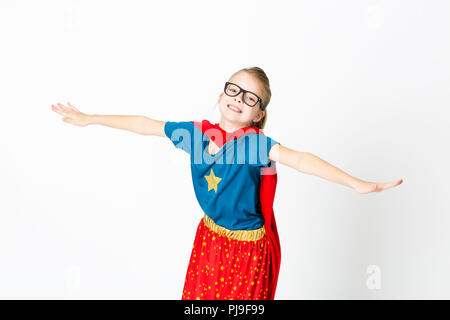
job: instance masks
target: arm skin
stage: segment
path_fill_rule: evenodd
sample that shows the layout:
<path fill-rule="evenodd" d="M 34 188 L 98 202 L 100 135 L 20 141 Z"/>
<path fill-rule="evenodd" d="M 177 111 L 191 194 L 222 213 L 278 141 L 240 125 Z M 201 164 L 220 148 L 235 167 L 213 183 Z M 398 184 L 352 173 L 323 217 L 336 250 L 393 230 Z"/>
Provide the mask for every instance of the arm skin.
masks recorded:
<path fill-rule="evenodd" d="M 360 193 L 379 192 L 401 184 L 404 181 L 401 179 L 395 182 L 387 183 L 376 183 L 364 181 L 353 177 L 316 156 L 310 153 L 296 151 L 276 143 L 271 149 L 269 153 L 269 159 L 288 166 L 300 172 L 314 175 L 351 188 Z M 86 126 L 90 124 L 97 124 L 130 131 L 143 135 L 152 135 L 165 137 L 164 127 L 166 122 L 153 119 L 144 116 L 126 115 L 90 115 L 82 113 L 69 102 L 66 107 L 60 103 L 51 107 L 53 111 L 63 116 L 63 121 L 79 126 Z"/>
<path fill-rule="evenodd" d="M 126 130 L 137 133 L 143 135 L 152 135 L 166 137 L 164 130 L 165 121 L 161 121 L 149 118 L 145 116 L 136 115 L 87 115 L 87 120 L 88 124 L 98 124 L 110 127 L 115 128 Z"/>
<path fill-rule="evenodd" d="M 326 180 L 346 186 L 353 189 L 359 193 L 379 192 L 398 185 L 402 183 L 403 179 L 390 183 L 375 183 L 361 180 L 352 176 L 337 168 L 320 158 L 310 153 L 297 151 L 283 146 L 279 144 L 275 144 L 271 149 L 269 153 L 269 159 L 290 167 L 300 172 L 317 176 Z"/>
<path fill-rule="evenodd" d="M 139 115 L 109 115 L 87 114 L 81 112 L 68 101 L 66 106 L 60 103 L 56 105 L 51 104 L 51 110 L 63 116 L 64 116 L 63 121 L 74 125 L 84 127 L 93 124 L 102 125 L 110 127 L 129 131 L 143 135 L 152 135 L 166 137 L 164 127 L 166 122 L 153 119 Z"/>

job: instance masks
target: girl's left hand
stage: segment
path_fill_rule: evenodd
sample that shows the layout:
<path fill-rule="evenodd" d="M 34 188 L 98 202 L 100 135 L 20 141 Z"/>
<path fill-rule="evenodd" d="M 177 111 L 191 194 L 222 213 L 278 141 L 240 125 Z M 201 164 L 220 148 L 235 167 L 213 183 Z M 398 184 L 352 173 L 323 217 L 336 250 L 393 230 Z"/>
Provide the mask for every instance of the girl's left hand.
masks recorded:
<path fill-rule="evenodd" d="M 365 193 L 376 192 L 380 192 L 399 185 L 403 182 L 403 179 L 397 180 L 399 181 L 388 183 L 375 183 L 371 182 L 361 181 L 353 188 L 356 192 L 364 194 Z"/>

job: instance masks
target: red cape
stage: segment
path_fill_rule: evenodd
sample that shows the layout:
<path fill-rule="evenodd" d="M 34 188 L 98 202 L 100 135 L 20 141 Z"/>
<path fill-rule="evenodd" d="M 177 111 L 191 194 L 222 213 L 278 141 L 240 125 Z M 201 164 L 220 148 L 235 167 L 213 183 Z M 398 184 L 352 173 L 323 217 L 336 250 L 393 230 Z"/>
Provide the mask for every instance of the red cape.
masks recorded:
<path fill-rule="evenodd" d="M 262 213 L 264 217 L 266 234 L 268 238 L 271 255 L 271 265 L 272 273 L 270 278 L 269 293 L 269 299 L 273 300 L 274 299 L 280 267 L 281 257 L 280 243 L 273 209 L 273 205 L 277 182 L 276 162 L 272 162 L 272 167 L 261 167 L 261 179 L 260 198 Z M 206 119 L 201 122 L 192 121 L 194 125 L 209 137 L 220 148 L 229 141 L 237 138 L 247 133 L 252 132 L 264 135 L 263 131 L 256 127 L 247 127 L 236 130 L 235 132 L 229 133 L 222 129 L 218 123 L 212 124 Z M 216 130 L 211 130 L 208 132 L 206 131 L 210 129 L 218 129 Z"/>

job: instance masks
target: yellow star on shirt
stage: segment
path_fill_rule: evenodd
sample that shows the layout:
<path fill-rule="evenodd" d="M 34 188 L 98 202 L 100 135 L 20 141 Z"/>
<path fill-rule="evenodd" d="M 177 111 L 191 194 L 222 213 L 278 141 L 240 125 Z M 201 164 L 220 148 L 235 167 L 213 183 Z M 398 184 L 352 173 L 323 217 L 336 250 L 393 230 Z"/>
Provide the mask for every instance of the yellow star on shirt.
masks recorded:
<path fill-rule="evenodd" d="M 212 168 L 211 167 L 211 171 L 209 176 L 204 176 L 208 183 L 208 191 L 210 191 L 212 189 L 214 189 L 216 193 L 217 191 L 217 187 L 218 183 L 223 179 L 215 176 Z"/>

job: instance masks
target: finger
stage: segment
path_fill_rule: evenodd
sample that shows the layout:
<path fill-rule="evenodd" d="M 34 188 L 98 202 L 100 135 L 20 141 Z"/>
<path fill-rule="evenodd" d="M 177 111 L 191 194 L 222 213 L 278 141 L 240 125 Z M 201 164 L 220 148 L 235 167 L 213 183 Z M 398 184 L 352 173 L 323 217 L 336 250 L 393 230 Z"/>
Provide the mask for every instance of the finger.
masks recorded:
<path fill-rule="evenodd" d="M 403 184 L 403 180 L 401 179 L 395 182 L 390 183 L 391 186 L 396 186 L 401 184 L 402 182 Z"/>
<path fill-rule="evenodd" d="M 62 112 L 61 108 L 52 104 L 52 107 L 53 111 L 57 112 L 59 114 L 63 113 Z"/>
<path fill-rule="evenodd" d="M 385 190 L 396 186 L 400 184 L 398 180 L 397 182 L 387 183 L 383 184 L 383 185 L 382 189 Z"/>
<path fill-rule="evenodd" d="M 67 101 L 68 106 L 77 111 L 79 110 L 77 109 L 68 101 L 68 103 Z"/>
<path fill-rule="evenodd" d="M 61 112 L 65 112 L 68 110 L 66 109 L 65 108 L 65 107 L 58 105 L 54 107 Z"/>
<path fill-rule="evenodd" d="M 63 109 L 63 110 L 67 108 L 67 107 L 62 104 L 58 102 L 58 106 L 62 109 Z"/>

